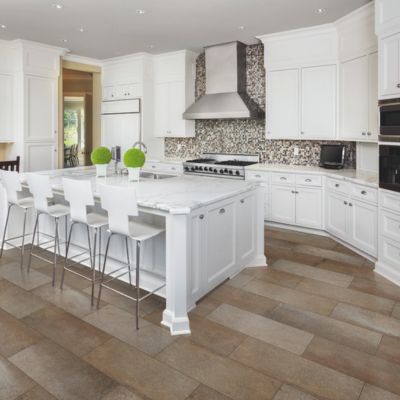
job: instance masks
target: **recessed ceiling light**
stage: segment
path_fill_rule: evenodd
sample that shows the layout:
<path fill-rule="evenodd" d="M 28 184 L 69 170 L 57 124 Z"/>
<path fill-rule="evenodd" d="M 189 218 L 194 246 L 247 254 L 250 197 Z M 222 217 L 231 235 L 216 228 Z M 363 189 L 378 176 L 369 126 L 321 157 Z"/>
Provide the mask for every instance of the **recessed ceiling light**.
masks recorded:
<path fill-rule="evenodd" d="M 80 29 L 79 27 L 79 32 L 83 33 L 85 30 L 82 26 Z"/>
<path fill-rule="evenodd" d="M 146 48 L 152 49 L 156 46 L 154 44 L 150 44 L 146 46 L 148 47 Z"/>
<path fill-rule="evenodd" d="M 146 12 L 146 10 L 142 9 L 138 9 L 137 8 L 136 13 L 140 15 L 144 15 Z"/>
<path fill-rule="evenodd" d="M 239 30 L 245 30 L 245 26 L 241 25 L 236 28 Z"/>
<path fill-rule="evenodd" d="M 51 5 L 53 6 L 52 7 L 57 9 L 61 9 L 64 7 L 62 6 L 64 5 L 55 3 Z"/>
<path fill-rule="evenodd" d="M 2 29 L 6 29 L 8 27 L 4 24 L 0 24 L 0 28 Z"/>
<path fill-rule="evenodd" d="M 315 11 L 316 14 L 322 14 L 326 12 L 326 9 L 324 8 L 317 8 Z"/>
<path fill-rule="evenodd" d="M 68 39 L 62 39 L 62 42 L 67 43 L 68 41 Z"/>

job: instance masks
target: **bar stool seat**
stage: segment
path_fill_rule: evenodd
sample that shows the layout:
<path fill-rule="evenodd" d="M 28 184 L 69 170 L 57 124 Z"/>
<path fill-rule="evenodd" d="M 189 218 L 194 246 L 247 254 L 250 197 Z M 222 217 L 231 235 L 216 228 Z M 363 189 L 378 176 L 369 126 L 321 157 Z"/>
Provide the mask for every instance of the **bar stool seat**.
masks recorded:
<path fill-rule="evenodd" d="M 164 231 L 166 230 L 153 225 L 137 222 L 129 222 L 129 229 L 130 233 L 129 237 L 134 240 L 137 241 L 144 241 L 152 238 L 158 235 Z"/>
<path fill-rule="evenodd" d="M 108 225 L 108 220 L 107 216 L 97 213 L 94 212 L 92 213 L 87 214 L 87 225 L 88 225 L 92 228 L 96 228 Z"/>
<path fill-rule="evenodd" d="M 69 216 L 70 211 L 69 207 L 63 204 L 53 204 L 55 205 L 50 205 L 48 208 L 47 214 L 54 218 L 58 218 L 67 216 L 68 214 Z"/>
<path fill-rule="evenodd" d="M 34 207 L 34 201 L 32 197 L 25 197 L 27 198 L 18 199 L 14 204 L 24 209 L 29 209 Z"/>

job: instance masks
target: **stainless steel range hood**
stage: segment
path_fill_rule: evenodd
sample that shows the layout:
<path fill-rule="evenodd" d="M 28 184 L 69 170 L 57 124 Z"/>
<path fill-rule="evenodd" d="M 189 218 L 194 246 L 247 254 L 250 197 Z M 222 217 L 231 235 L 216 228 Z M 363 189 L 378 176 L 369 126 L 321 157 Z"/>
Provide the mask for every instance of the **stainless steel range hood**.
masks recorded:
<path fill-rule="evenodd" d="M 205 48 L 206 69 L 206 93 L 187 109 L 183 114 L 183 118 L 191 120 L 196 119 L 236 119 L 263 118 L 263 113 L 255 103 L 249 97 L 246 92 L 246 45 L 238 41 L 229 43 L 211 46 Z"/>

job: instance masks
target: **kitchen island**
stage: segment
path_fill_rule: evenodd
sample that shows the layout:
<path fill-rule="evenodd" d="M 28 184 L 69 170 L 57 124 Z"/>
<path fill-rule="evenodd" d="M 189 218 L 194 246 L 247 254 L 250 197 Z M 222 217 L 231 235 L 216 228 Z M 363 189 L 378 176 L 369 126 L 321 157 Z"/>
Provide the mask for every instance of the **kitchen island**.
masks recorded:
<path fill-rule="evenodd" d="M 126 176 L 114 175 L 110 169 L 108 178 L 96 178 L 93 166 L 41 172 L 50 175 L 54 192 L 59 202 L 63 200 L 62 177 L 91 180 L 96 199 L 98 200 L 98 189 L 100 184 L 113 185 L 133 185 L 136 189 L 139 212 L 138 219 L 165 227 L 165 234 L 151 240 L 143 246 L 142 261 L 141 287 L 146 290 L 154 290 L 164 279 L 167 285 L 159 294 L 166 298 L 166 308 L 163 313 L 162 323 L 170 328 L 171 334 L 175 335 L 190 333 L 188 313 L 194 307 L 199 299 L 225 280 L 235 275 L 245 267 L 266 265 L 264 249 L 263 188 L 254 182 L 207 177 L 155 175 L 144 173 L 139 183 L 129 182 Z M 122 239 L 113 241 L 110 251 L 110 269 L 126 261 Z M 85 231 L 83 227 L 75 231 L 71 242 L 76 246 L 75 253 L 82 252 L 78 248 L 87 247 Z M 51 234 L 53 227 L 50 222 L 41 223 L 40 231 Z M 5 200 L 3 192 L 0 201 L 0 208 L 4 210 Z M 15 226 L 21 226 L 17 220 L 19 216 L 14 212 Z M 97 200 L 96 211 L 103 212 Z M 63 240 L 65 229 L 60 228 L 60 233 Z M 102 250 L 107 234 L 103 234 Z M 134 259 L 134 245 L 130 251 Z M 4 225 L 0 219 L 0 226 Z"/>

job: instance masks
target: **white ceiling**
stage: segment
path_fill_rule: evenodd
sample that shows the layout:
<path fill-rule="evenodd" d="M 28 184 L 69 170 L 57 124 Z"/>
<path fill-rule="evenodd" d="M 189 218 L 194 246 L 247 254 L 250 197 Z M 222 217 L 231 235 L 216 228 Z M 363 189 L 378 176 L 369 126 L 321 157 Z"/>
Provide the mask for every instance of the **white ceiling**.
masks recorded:
<path fill-rule="evenodd" d="M 254 36 L 331 22 L 370 1 L 371 0 L 52 0 L 0 0 L 0 24 L 7 25 L 6 29 L 0 28 L 0 39 L 13 39 L 20 38 L 69 48 L 73 54 L 102 59 L 142 51 L 154 53 L 184 49 L 200 51 L 203 46 L 235 40 L 240 40 L 248 44 L 256 42 Z M 323 8 L 327 11 L 322 14 L 315 14 L 316 8 Z M 53 3 L 63 4 L 63 9 L 54 8 Z M 147 10 L 142 16 L 135 11 L 139 9 Z M 245 30 L 239 30 L 237 26 L 244 26 Z M 78 31 L 82 26 L 85 32 Z"/>

